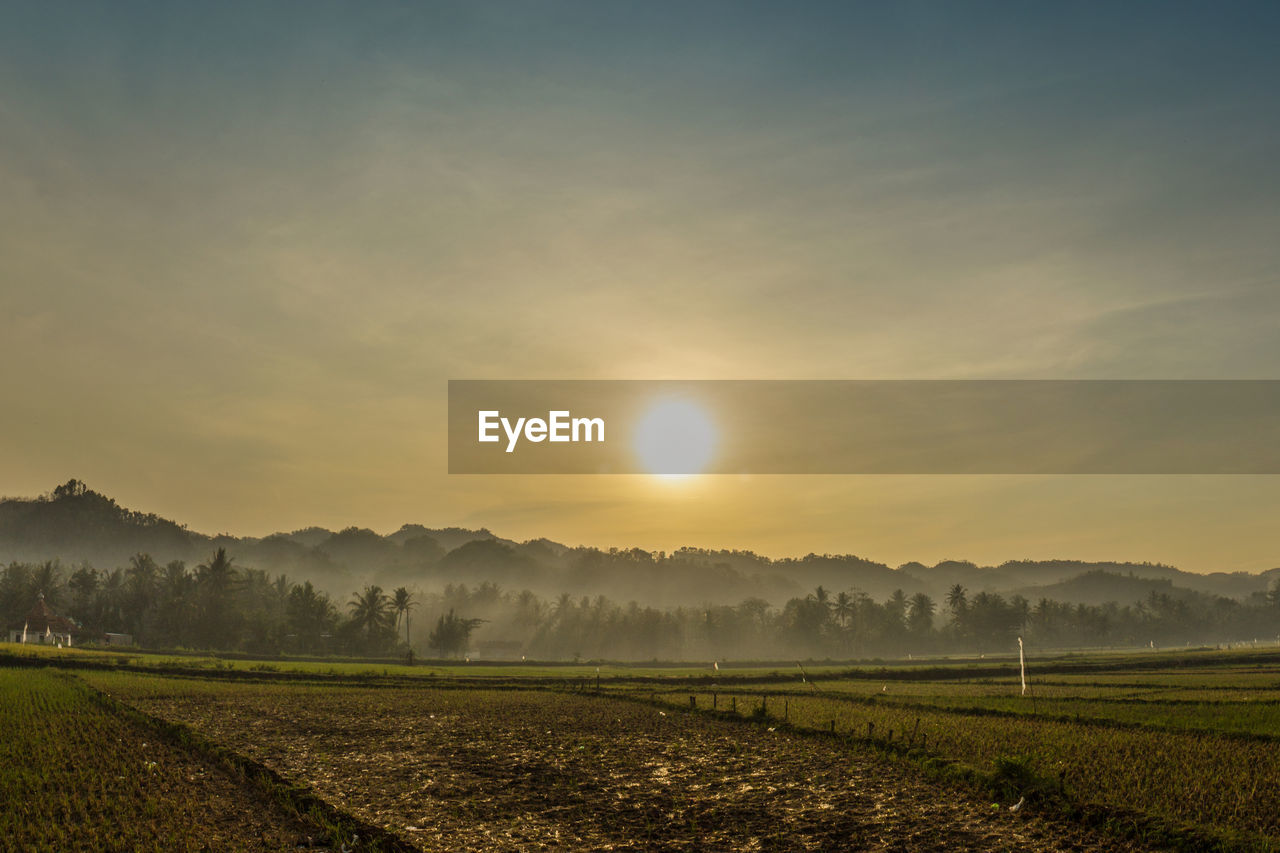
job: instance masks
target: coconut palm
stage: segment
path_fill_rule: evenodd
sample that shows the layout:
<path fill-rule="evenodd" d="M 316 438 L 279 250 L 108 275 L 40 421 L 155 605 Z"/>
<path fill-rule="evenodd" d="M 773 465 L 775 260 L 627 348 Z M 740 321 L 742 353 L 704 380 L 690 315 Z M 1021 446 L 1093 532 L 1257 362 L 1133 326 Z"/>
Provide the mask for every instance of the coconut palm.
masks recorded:
<path fill-rule="evenodd" d="M 909 604 L 908 623 L 909 630 L 919 636 L 927 636 L 932 629 L 933 619 L 936 608 L 932 598 L 924 592 L 920 592 L 911 597 Z"/>
<path fill-rule="evenodd" d="M 814 600 L 825 608 L 829 608 L 829 593 L 823 586 L 819 585 L 814 592 L 810 594 L 810 598 Z"/>
<path fill-rule="evenodd" d="M 405 633 L 406 645 L 410 645 L 410 621 L 409 617 L 410 611 L 417 606 L 417 602 L 413 599 L 413 595 L 403 585 L 394 591 L 391 603 L 395 614 L 397 626 L 402 618 L 405 625 Z"/>
<path fill-rule="evenodd" d="M 840 623 L 842 627 L 847 627 L 849 622 L 856 610 L 856 604 L 854 599 L 847 591 L 841 591 L 836 595 L 833 611 L 834 615 Z"/>
<path fill-rule="evenodd" d="M 62 585 L 61 577 L 62 573 L 60 561 L 54 560 L 46 560 L 36 568 L 31 578 L 31 582 L 36 594 L 42 595 L 45 601 L 51 606 L 56 606 L 60 603 L 59 599 Z"/>
<path fill-rule="evenodd" d="M 228 648 L 232 643 L 236 630 L 231 598 L 241 573 L 227 554 L 225 548 L 217 548 L 211 560 L 196 567 L 196 588 L 202 611 L 200 622 L 200 639 L 208 648 Z"/>
<path fill-rule="evenodd" d="M 203 591 L 212 596 L 225 597 L 231 590 L 239 576 L 238 568 L 234 564 L 233 559 L 227 555 L 225 548 L 218 548 L 215 552 L 212 559 L 197 566 L 196 577 L 197 584 Z"/>
<path fill-rule="evenodd" d="M 371 646 L 377 646 L 377 635 L 389 629 L 393 630 L 393 607 L 390 599 L 382 590 L 380 586 L 372 585 L 365 587 L 363 592 L 354 595 L 349 605 L 353 627 L 358 631 L 364 631 Z"/>

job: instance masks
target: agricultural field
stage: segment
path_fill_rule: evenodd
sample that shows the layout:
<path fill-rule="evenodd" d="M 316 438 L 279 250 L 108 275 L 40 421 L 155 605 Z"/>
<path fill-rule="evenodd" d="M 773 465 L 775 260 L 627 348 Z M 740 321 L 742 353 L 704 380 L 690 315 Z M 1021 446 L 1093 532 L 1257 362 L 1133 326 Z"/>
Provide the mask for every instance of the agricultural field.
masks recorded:
<path fill-rule="evenodd" d="M 338 850 L 359 826 L 364 839 L 351 849 L 412 850 L 662 849 L 754 850 L 1280 850 L 1280 656 L 1144 657 L 1126 669 L 1122 658 L 1074 659 L 1032 667 L 1027 695 L 1006 662 L 859 667 L 767 666 L 730 669 L 601 666 L 598 681 L 594 666 L 404 666 L 308 663 L 297 671 L 280 662 L 236 660 L 233 668 L 173 657 L 118 656 L 25 660 L 22 669 L 0 669 L 0 705 L 6 725 L 5 790 L 25 792 L 0 808 L 9 830 L 27 834 L 26 849 L 203 849 L 289 849 L 307 836 Z M 263 769 L 289 797 L 235 771 L 240 764 Z M 69 842 L 65 826 L 92 826 L 98 847 Z M 57 809 L 31 803 L 57 790 Z M 325 805 L 300 817 L 299 798 Z M 45 779 L 37 755 L 61 773 Z"/>
<path fill-rule="evenodd" d="M 763 685 L 735 685 L 697 690 L 633 688 L 632 692 L 650 701 L 754 720 L 778 720 L 791 728 L 851 739 L 915 757 L 921 765 L 946 775 L 989 777 L 999 768 L 1012 769 L 1036 795 L 1064 806 L 1152 818 L 1157 826 L 1187 828 L 1228 848 L 1280 850 L 1280 688 L 1280 667 L 1269 671 L 1172 673 L 1032 682 L 1024 696 L 1018 678 L 945 681 L 876 680 L 858 679 Z"/>
<path fill-rule="evenodd" d="M 875 751 L 610 696 L 523 689 L 380 688 L 230 683 L 95 672 L 85 678 L 106 693 L 161 718 L 182 723 L 277 770 L 425 850 L 562 849 L 774 850 L 845 849 L 954 850 L 1102 850 L 1147 848 L 1030 813 L 1018 813 L 946 784 L 926 780 L 914 767 Z"/>
<path fill-rule="evenodd" d="M 324 837 L 324 830 L 292 813 L 264 804 L 263 798 L 221 767 L 162 740 L 153 732 L 106 708 L 87 687 L 72 676 L 47 670 L 0 668 L 0 850 L 32 853 L 80 850 L 123 851 L 284 850 Z"/>

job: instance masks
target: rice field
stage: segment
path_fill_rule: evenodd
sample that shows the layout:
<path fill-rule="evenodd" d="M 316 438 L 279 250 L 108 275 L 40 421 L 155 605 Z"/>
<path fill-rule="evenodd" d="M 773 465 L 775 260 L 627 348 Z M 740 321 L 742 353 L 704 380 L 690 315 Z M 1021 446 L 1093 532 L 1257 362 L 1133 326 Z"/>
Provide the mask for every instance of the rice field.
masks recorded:
<path fill-rule="evenodd" d="M 124 851 L 285 850 L 325 837 L 322 829 L 298 816 L 264 803 L 260 794 L 220 766 L 160 738 L 96 701 L 91 691 L 73 677 L 56 671 L 0 669 L 0 839 L 0 849 L 33 853 L 85 850 Z"/>
<path fill-rule="evenodd" d="M 766 850 L 1280 850 L 1280 661 L 1219 655 L 1190 665 L 1171 655 L 1162 669 L 1148 656 L 1127 670 L 1111 660 L 1032 668 L 1027 695 L 1007 663 L 857 668 L 803 665 L 723 669 L 585 666 L 401 667 L 348 663 L 333 673 L 313 662 L 292 673 L 273 662 L 237 660 L 233 669 L 168 657 L 115 656 L 113 666 L 61 658 L 0 670 L 0 718 L 11 735 L 0 744 L 4 798 L 0 825 L 27 850 L 196 850 L 216 839 L 212 849 L 293 850 L 305 841 L 321 849 L 444 850 Z M 262 767 L 292 797 L 279 798 L 235 767 Z M 319 815 L 296 808 L 299 794 L 331 810 Z M 359 843 L 340 827 L 368 827 Z"/>
<path fill-rule="evenodd" d="M 85 677 L 95 686 L 154 715 L 182 723 L 256 759 L 422 850 L 850 850 L 1079 850 L 1154 849 L 1041 815 L 1013 812 L 939 782 L 875 750 L 817 741 L 812 738 L 588 692 L 512 688 L 290 685 L 230 683 L 95 672 Z"/>

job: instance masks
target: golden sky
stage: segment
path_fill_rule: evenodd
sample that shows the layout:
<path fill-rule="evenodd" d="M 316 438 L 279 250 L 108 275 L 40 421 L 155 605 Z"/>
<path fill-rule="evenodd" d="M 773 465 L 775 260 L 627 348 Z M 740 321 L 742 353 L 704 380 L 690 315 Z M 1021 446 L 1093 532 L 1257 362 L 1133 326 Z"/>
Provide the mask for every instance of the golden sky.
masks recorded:
<path fill-rule="evenodd" d="M 1276 59 L 1263 34 L 1276 31 L 1273 7 L 1240 5 L 1231 14 L 1136 4 L 1059 12 L 947 4 L 831 5 L 541 4 L 153 7 L 101 4 L 6 5 L 0 26 L 0 493 L 30 496 L 75 476 L 129 506 L 173 517 L 200 531 L 259 535 L 313 524 L 393 530 L 405 522 L 489 527 L 503 536 L 606 545 L 741 547 L 776 555 L 847 551 L 883 561 L 1042 558 L 1160 560 L 1199 571 L 1274 568 L 1280 477 L 718 477 L 672 484 L 642 477 L 450 477 L 446 472 L 446 381 L 451 378 L 1276 378 L 1279 364 Z"/>

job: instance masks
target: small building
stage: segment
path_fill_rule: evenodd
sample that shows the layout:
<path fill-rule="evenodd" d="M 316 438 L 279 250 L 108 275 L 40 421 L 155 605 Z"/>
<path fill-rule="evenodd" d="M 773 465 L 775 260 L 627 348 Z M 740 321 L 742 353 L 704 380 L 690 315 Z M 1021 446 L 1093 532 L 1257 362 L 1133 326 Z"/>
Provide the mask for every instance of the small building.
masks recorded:
<path fill-rule="evenodd" d="M 33 607 L 21 623 L 11 623 L 8 632 L 8 642 L 70 646 L 74 635 L 80 633 L 80 628 L 73 620 L 58 614 L 45 602 L 43 594 L 39 594 Z"/>

